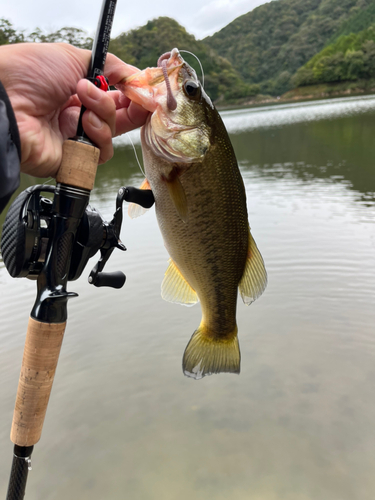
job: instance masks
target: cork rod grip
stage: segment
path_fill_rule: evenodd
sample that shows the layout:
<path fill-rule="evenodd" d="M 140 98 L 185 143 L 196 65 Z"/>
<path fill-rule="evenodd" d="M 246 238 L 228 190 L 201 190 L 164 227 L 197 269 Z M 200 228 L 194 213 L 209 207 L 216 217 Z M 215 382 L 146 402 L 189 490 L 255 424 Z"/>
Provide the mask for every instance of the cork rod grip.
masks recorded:
<path fill-rule="evenodd" d="M 97 148 L 88 144 L 72 140 L 66 140 L 63 144 L 63 152 L 62 161 L 56 178 L 58 182 L 80 188 L 83 188 L 91 191 L 94 185 L 98 162 L 100 155 L 100 150 Z"/>
<path fill-rule="evenodd" d="M 30 317 L 28 327 L 20 376 L 11 431 L 11 441 L 18 446 L 31 446 L 37 443 L 40 438 L 59 355 L 65 329 L 66 323 L 49 324 L 40 322 Z"/>

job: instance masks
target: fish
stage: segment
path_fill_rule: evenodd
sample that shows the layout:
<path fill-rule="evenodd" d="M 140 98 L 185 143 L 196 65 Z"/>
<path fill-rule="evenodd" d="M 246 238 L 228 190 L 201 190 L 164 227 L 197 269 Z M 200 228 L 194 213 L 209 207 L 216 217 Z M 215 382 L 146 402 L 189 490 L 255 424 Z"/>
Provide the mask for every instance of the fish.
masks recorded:
<path fill-rule="evenodd" d="M 203 88 L 193 68 L 185 62 L 178 49 L 173 49 L 160 57 L 155 68 L 147 68 L 124 79 L 116 87 L 130 99 L 151 112 L 141 131 L 142 151 L 146 178 L 141 188 L 151 189 L 154 195 L 157 220 L 170 258 L 161 289 L 163 299 L 185 305 L 201 304 L 202 318 L 199 326 L 193 334 L 184 352 L 182 366 L 184 375 L 197 379 L 216 373 L 240 373 L 240 351 L 236 318 L 238 290 L 245 304 L 249 305 L 264 292 L 267 282 L 267 275 L 263 259 L 251 234 L 248 218 L 245 188 L 232 145 L 224 124 L 217 110 Z"/>

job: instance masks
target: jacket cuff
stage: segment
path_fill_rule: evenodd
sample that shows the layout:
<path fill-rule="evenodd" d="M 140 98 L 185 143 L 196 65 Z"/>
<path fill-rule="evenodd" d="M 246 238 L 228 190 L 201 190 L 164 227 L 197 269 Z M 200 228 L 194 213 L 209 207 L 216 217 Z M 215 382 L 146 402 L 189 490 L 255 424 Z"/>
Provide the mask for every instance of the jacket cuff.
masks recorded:
<path fill-rule="evenodd" d="M 19 132 L 14 112 L 7 94 L 3 86 L 0 81 L 0 213 L 5 207 L 15 190 L 19 187 L 20 181 L 20 169 L 21 149 Z"/>
<path fill-rule="evenodd" d="M 4 87 L 0 80 L 0 98 L 5 104 L 9 121 L 9 130 L 11 138 L 17 149 L 18 157 L 21 162 L 21 145 L 19 132 L 18 127 L 13 109 L 11 103 Z"/>

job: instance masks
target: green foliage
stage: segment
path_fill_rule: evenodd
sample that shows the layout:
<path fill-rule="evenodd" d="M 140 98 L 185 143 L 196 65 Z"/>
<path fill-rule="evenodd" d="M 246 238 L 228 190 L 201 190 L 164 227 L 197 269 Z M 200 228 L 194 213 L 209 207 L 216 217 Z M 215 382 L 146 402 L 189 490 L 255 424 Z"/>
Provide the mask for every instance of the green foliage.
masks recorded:
<path fill-rule="evenodd" d="M 203 40 L 198 40 L 176 21 L 168 17 L 161 17 L 149 21 L 146 25 L 122 34 L 111 40 L 109 50 L 123 60 L 140 68 L 155 66 L 160 55 L 176 47 L 193 52 L 200 60 L 204 68 L 205 88 L 212 99 L 219 102 L 244 102 L 258 94 L 280 96 L 294 87 L 333 82 L 354 82 L 375 78 L 375 0 L 273 0 L 236 19 L 214 35 Z M 9 21 L 0 18 L 0 44 L 16 43 L 25 41 L 42 42 L 66 42 L 82 48 L 91 48 L 92 41 L 83 30 L 67 27 L 52 33 L 45 33 L 37 27 L 32 33 L 17 32 Z M 187 53 L 182 55 L 201 77 L 201 70 L 196 60 Z"/>
<path fill-rule="evenodd" d="M 86 32 L 84 30 L 72 27 L 65 27 L 57 31 L 47 34 L 45 34 L 38 28 L 28 35 L 25 41 L 33 42 L 46 43 L 52 43 L 63 42 L 68 43 L 77 47 L 87 49 L 91 49 L 93 41 L 91 37 L 88 37 Z"/>
<path fill-rule="evenodd" d="M 120 57 L 120 52 L 124 57 L 120 58 L 130 63 L 135 63 L 142 68 L 155 66 L 159 56 L 177 46 L 193 52 L 202 51 L 201 43 L 196 40 L 194 36 L 190 34 L 180 25 L 173 19 L 166 17 L 158 17 L 160 18 L 149 21 L 146 25 L 122 34 L 110 41 L 110 51 L 114 53 Z"/>
<path fill-rule="evenodd" d="M 187 50 L 195 54 L 200 60 L 204 69 L 205 79 L 205 88 L 210 97 L 214 100 L 219 98 L 228 100 L 254 95 L 255 88 L 245 83 L 241 77 L 228 60 L 221 57 L 212 49 L 189 33 L 176 21 L 168 17 L 160 17 L 150 21 L 144 26 L 122 34 L 111 40 L 109 50 L 123 60 L 140 68 L 156 66 L 159 56 L 175 47 Z M 193 57 L 187 54 L 182 54 L 200 77 L 201 73 L 199 65 Z"/>
<path fill-rule="evenodd" d="M 248 13 L 239 17 L 211 37 L 207 37 L 204 41 L 207 45 L 229 60 L 242 76 L 247 83 L 255 83 L 259 84 L 263 92 L 278 95 L 289 89 L 292 85 L 291 76 L 325 46 L 328 41 L 346 21 L 373 4 L 373 0 L 277 0 L 260 6 Z"/>
<path fill-rule="evenodd" d="M 10 22 L 10 21 L 0 17 L 0 45 L 22 42 L 24 41 L 23 33 L 17 33 Z"/>
<path fill-rule="evenodd" d="M 366 7 L 361 8 L 359 7 L 353 7 L 350 12 L 351 16 L 347 21 L 342 24 L 340 28 L 329 41 L 328 44 L 330 44 L 337 40 L 340 36 L 344 35 L 348 35 L 352 33 L 357 33 L 361 31 L 366 29 L 375 22 L 375 1 L 373 1 Z"/>
<path fill-rule="evenodd" d="M 51 43 L 56 42 L 65 42 L 80 48 L 91 49 L 93 41 L 84 30 L 73 27 L 65 27 L 55 32 L 45 34 L 40 28 L 36 28 L 32 33 L 26 34 L 23 32 L 17 32 L 9 20 L 4 19 L 0 19 L 0 45 L 25 42 Z"/>
<path fill-rule="evenodd" d="M 306 64 L 296 72 L 292 79 L 292 81 L 296 87 L 327 82 L 335 82 L 371 78 L 375 78 L 375 24 L 357 34 L 353 33 L 349 35 L 339 37 L 336 42 L 329 45 L 316 55 Z"/>

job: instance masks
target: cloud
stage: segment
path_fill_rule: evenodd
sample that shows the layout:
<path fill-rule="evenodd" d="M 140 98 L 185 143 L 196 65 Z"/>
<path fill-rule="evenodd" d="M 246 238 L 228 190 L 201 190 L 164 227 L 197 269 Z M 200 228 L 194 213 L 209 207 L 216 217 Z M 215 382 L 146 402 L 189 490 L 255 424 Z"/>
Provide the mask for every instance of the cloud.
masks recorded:
<path fill-rule="evenodd" d="M 207 4 L 203 5 L 196 14 L 193 25 L 195 26 L 194 34 L 200 38 L 210 35 L 224 27 L 236 18 L 252 10 L 265 2 L 264 0 L 212 0 Z"/>
<path fill-rule="evenodd" d="M 112 36 L 116 36 L 125 31 L 144 25 L 149 20 L 161 16 L 168 16 L 175 19 L 191 33 L 199 39 L 212 34 L 226 25 L 238 16 L 244 14 L 266 1 L 264 0 L 191 0 L 176 5 L 175 0 L 159 0 L 155 3 L 148 0 L 138 0 L 134 2 L 117 2 L 116 11 L 112 32 Z M 50 0 L 18 0 L 14 3 L 7 0 L 0 0 L 1 16 L 11 21 L 16 29 L 23 29 L 30 31 L 38 27 L 48 32 L 55 31 L 65 26 L 73 26 L 83 28 L 91 35 L 95 33 L 102 0 L 64 0 L 64 2 L 54 2 Z"/>

